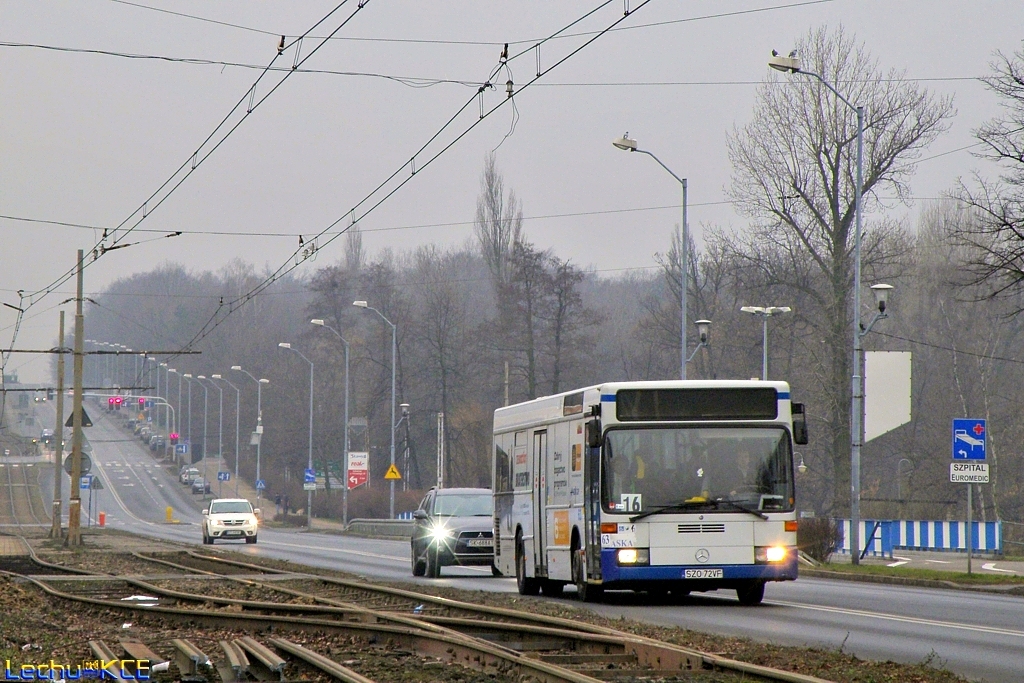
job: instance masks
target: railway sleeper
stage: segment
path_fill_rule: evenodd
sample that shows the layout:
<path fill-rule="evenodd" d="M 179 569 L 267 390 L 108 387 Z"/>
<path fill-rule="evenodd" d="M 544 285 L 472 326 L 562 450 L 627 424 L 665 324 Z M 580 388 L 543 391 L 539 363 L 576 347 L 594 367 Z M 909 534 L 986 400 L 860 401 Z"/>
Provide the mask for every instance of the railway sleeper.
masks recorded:
<path fill-rule="evenodd" d="M 222 680 L 228 680 L 230 674 L 234 681 L 243 681 L 247 680 L 250 663 L 245 652 L 235 641 L 222 640 L 218 643 L 224 652 L 227 659 L 226 665 L 222 667 L 218 667 L 218 671 L 221 675 Z"/>
<path fill-rule="evenodd" d="M 132 663 L 126 668 L 133 669 L 124 673 L 134 675 L 138 674 L 137 667 L 134 666 L 134 662 L 141 661 L 148 661 L 151 672 L 152 670 L 160 670 L 155 668 L 169 661 L 158 655 L 143 643 L 134 641 L 129 641 L 121 640 L 120 645 L 126 656 L 125 664 Z"/>
<path fill-rule="evenodd" d="M 198 674 L 201 666 L 210 666 L 210 658 L 189 641 L 184 639 L 174 639 L 170 641 L 175 650 L 175 663 L 178 667 L 179 671 L 193 675 Z"/>
<path fill-rule="evenodd" d="M 237 640 L 233 641 L 248 654 L 253 656 L 258 664 L 267 670 L 269 673 L 278 675 L 280 681 L 284 681 L 284 669 L 286 661 L 271 650 L 250 636 L 246 636 Z"/>

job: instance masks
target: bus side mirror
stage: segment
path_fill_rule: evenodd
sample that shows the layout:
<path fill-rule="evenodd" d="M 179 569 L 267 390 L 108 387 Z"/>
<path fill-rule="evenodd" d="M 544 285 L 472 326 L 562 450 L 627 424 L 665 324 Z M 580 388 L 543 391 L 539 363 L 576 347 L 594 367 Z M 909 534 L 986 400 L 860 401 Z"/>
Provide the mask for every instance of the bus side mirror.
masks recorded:
<path fill-rule="evenodd" d="M 808 432 L 806 419 L 805 406 L 801 403 L 792 403 L 791 408 L 793 431 L 793 440 L 796 445 L 804 445 L 808 444 Z"/>
<path fill-rule="evenodd" d="M 597 448 L 601 446 L 601 425 L 599 419 L 594 419 L 586 422 L 586 439 L 588 448 Z"/>

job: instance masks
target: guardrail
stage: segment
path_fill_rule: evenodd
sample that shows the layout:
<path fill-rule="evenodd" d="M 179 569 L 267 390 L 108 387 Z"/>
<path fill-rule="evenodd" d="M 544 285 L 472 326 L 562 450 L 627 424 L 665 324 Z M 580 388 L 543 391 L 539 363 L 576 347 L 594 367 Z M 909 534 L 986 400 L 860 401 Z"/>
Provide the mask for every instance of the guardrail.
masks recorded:
<path fill-rule="evenodd" d="M 413 520 L 367 519 L 354 519 L 349 522 L 347 533 L 371 537 L 383 537 L 410 538 L 413 530 Z"/>

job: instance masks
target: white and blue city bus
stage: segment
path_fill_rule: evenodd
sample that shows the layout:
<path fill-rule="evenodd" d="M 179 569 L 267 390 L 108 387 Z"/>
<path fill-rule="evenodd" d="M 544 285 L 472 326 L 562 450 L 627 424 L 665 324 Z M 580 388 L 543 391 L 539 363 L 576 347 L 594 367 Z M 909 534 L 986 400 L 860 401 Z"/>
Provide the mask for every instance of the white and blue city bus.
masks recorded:
<path fill-rule="evenodd" d="M 582 600 L 598 600 L 605 590 L 625 589 L 660 594 L 735 588 L 741 603 L 753 605 L 762 601 L 766 582 L 797 579 L 796 518 L 792 444 L 808 443 L 803 405 L 791 401 L 787 382 L 751 381 L 665 381 L 608 383 L 505 407 L 495 410 L 492 472 L 495 507 L 495 568 L 503 574 L 516 576 L 520 594 L 558 595 L 566 584 L 574 584 Z"/>

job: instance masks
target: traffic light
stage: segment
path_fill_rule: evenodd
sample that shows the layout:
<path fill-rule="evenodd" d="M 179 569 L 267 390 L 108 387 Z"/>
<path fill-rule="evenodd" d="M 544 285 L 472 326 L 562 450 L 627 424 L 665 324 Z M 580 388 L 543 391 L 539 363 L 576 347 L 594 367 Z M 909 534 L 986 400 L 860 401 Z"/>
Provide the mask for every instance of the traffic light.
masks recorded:
<path fill-rule="evenodd" d="M 116 396 L 113 398 L 114 406 L 115 410 L 120 410 L 122 406 L 124 399 L 120 396 Z"/>
<path fill-rule="evenodd" d="M 108 411 L 113 411 L 115 408 L 115 398 L 113 397 L 109 397 L 108 400 Z"/>
<path fill-rule="evenodd" d="M 171 432 L 169 435 L 169 440 L 171 445 L 177 445 L 179 438 L 179 434 L 175 432 Z"/>
<path fill-rule="evenodd" d="M 146 409 L 145 408 L 146 399 L 143 397 L 139 397 L 138 401 L 140 410 Z"/>

